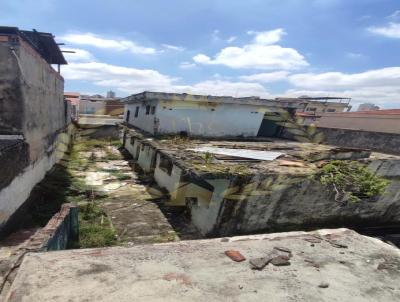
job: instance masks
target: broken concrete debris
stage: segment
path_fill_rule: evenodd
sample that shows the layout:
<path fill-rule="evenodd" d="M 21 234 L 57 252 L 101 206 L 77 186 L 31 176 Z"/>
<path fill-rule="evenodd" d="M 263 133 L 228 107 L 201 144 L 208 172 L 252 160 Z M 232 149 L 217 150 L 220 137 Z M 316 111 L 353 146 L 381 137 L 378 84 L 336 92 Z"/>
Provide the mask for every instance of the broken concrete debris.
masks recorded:
<path fill-rule="evenodd" d="M 252 269 L 261 270 L 269 263 L 271 259 L 268 257 L 259 257 L 261 258 L 256 258 L 250 259 L 250 261 L 249 262 Z"/>
<path fill-rule="evenodd" d="M 246 259 L 239 251 L 233 250 L 227 250 L 226 252 L 225 250 L 225 255 L 229 257 L 231 259 L 236 262 L 241 262 L 246 260 Z"/>
<path fill-rule="evenodd" d="M 282 255 L 280 255 L 271 259 L 270 263 L 276 266 L 286 266 L 290 265 L 290 258 L 288 256 Z"/>

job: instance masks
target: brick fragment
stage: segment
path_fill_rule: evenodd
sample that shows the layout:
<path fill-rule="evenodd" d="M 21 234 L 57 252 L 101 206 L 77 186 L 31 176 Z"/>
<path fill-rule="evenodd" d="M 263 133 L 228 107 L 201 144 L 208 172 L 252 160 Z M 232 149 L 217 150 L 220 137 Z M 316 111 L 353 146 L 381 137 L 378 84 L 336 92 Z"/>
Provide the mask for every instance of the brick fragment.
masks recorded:
<path fill-rule="evenodd" d="M 227 250 L 226 252 L 225 250 L 225 255 L 229 257 L 231 259 L 236 262 L 241 262 L 246 260 L 246 259 L 239 251 L 233 250 Z"/>

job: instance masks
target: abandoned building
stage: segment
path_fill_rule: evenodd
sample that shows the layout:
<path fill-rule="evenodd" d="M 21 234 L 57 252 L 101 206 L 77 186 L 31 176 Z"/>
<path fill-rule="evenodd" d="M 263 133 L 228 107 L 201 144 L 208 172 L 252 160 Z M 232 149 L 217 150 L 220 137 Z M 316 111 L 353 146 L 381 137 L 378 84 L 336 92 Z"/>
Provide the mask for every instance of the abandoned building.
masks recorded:
<path fill-rule="evenodd" d="M 190 213 L 191 221 L 206 236 L 225 236 L 237 234 L 291 230 L 308 227 L 334 226 L 341 223 L 347 224 L 358 223 L 366 225 L 398 223 L 399 213 L 395 205 L 399 203 L 400 156 L 372 153 L 367 150 L 351 148 L 341 148 L 325 145 L 276 139 L 255 139 L 237 140 L 224 138 L 209 140 L 190 138 L 154 137 L 125 125 L 122 136 L 123 144 L 146 173 L 152 175 L 159 186 L 167 191 L 169 198 L 168 205 L 186 207 Z M 338 200 L 334 190 L 323 185 L 316 176 L 321 171 L 320 166 L 324 163 L 336 160 L 353 160 L 368 163 L 371 170 L 382 176 L 393 179 L 377 202 L 372 202 L 368 199 L 355 203 L 350 203 L 345 206 Z"/>
<path fill-rule="evenodd" d="M 274 100 L 264 99 L 257 97 L 247 97 L 243 98 L 208 96 L 184 94 L 144 92 L 121 99 L 125 104 L 125 111 L 124 120 L 131 125 L 152 134 L 170 134 L 185 133 L 194 136 L 214 137 L 241 136 L 247 137 L 264 136 L 274 136 L 279 134 L 282 129 L 274 120 L 275 116 L 287 111 L 292 117 L 298 112 L 312 112 L 314 117 L 316 112 L 329 111 L 342 111 L 349 106 L 348 98 L 346 103 L 337 98 L 278 98 Z M 332 99 L 338 102 L 328 101 Z"/>
<path fill-rule="evenodd" d="M 400 221 L 400 139 L 397 111 L 360 113 L 342 112 L 351 109 L 349 98 L 311 97 L 264 99 L 253 97 L 239 98 L 153 92 L 143 92 L 119 100 L 111 90 L 106 97 L 64 92 L 64 80 L 60 74 L 60 66 L 67 63 L 52 34 L 9 27 L 0 27 L 0 209 L 0 300 L 9 302 L 32 301 L 240 301 L 347 301 L 356 296 L 362 301 L 399 301 L 400 260 L 398 228 Z M 20 213 L 34 187 L 39 187 L 52 177 L 50 172 L 57 174 L 46 190 L 60 194 L 41 195 L 33 203 L 58 208 L 50 216 L 46 212 L 44 225 L 22 225 L 19 230 L 3 231 L 21 217 Z M 359 121 L 384 118 L 387 124 L 359 130 Z M 389 243 L 364 235 L 367 230 L 385 230 L 376 236 Z M 333 121 L 344 127 L 354 121 L 354 129 L 334 128 Z M 83 236 L 92 246 L 79 245 Z M 385 234 L 390 227 L 396 234 Z M 48 254 L 49 250 L 66 250 Z"/>
<path fill-rule="evenodd" d="M 70 140 L 70 133 L 68 129 L 71 120 L 70 107 L 63 97 L 64 81 L 61 75 L 50 65 L 58 65 L 67 64 L 52 34 L 43 32 L 19 30 L 15 27 L 0 27 L 0 158 L 2 170 L 0 177 L 0 226 L 4 225 L 18 208 L 24 203 L 33 188 L 62 156 L 65 151 Z"/>

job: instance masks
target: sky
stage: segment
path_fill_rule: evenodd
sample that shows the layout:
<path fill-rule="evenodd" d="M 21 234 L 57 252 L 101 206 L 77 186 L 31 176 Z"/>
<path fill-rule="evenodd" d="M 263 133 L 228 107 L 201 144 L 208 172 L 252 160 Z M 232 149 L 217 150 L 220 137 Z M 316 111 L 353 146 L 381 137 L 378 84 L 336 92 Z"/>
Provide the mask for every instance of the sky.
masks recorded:
<path fill-rule="evenodd" d="M 202 94 L 239 96 L 257 96 L 268 98 L 283 96 L 332 96 L 351 97 L 354 109 L 359 103 L 370 102 L 385 108 L 400 108 L 400 0 L 169 0 L 67 0 L 1 0 L 0 25 L 16 27 L 54 33 L 58 42 L 66 44 L 62 48 L 76 53 L 64 53 L 69 64 L 61 68 L 66 91 L 76 91 L 86 94 L 104 94 L 111 89 L 121 96 L 147 91 L 181 92 Z"/>

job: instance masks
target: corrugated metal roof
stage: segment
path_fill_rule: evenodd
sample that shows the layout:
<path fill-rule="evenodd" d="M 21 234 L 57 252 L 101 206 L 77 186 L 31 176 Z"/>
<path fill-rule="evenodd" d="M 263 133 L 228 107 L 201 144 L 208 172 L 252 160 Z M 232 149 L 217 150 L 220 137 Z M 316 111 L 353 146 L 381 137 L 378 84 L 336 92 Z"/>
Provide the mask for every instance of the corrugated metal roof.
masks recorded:
<path fill-rule="evenodd" d="M 274 160 L 279 157 L 285 154 L 284 153 L 267 151 L 252 150 L 246 149 L 233 149 L 213 147 L 199 147 L 201 148 L 189 149 L 190 150 L 200 152 L 224 155 L 244 158 L 261 160 L 270 161 Z"/>
<path fill-rule="evenodd" d="M 12 27 L 0 26 L 0 34 L 17 35 L 32 46 L 49 64 L 58 64 L 63 65 L 67 63 L 58 45 L 54 39 L 54 36 L 50 33 L 39 32 L 35 30 L 31 31 L 21 30 L 17 27 Z"/>

